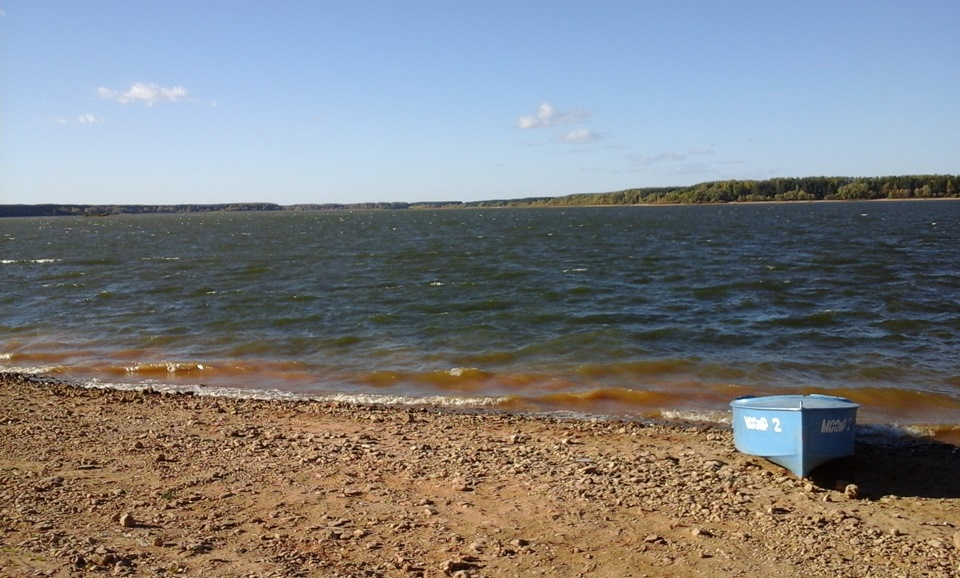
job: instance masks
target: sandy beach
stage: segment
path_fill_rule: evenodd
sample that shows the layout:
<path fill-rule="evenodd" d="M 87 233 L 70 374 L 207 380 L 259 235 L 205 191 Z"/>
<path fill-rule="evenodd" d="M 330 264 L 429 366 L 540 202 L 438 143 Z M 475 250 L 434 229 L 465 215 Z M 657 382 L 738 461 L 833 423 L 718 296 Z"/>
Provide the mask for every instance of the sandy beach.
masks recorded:
<path fill-rule="evenodd" d="M 774 464 L 735 452 L 730 430 L 694 424 L 648 424 L 310 402 L 255 401 L 180 394 L 89 389 L 18 374 L 0 374 L 0 576 L 69 576 L 84 575 L 265 577 L 724 576 L 957 576 L 960 572 L 960 448 L 924 441 L 858 440 L 856 456 L 827 464 L 802 481 Z"/>

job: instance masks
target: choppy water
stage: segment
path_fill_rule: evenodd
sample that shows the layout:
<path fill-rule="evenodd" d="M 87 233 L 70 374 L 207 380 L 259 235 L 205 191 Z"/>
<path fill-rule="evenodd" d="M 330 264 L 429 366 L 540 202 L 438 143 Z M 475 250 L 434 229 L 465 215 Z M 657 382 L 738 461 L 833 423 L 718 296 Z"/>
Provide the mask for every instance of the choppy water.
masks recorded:
<path fill-rule="evenodd" d="M 815 391 L 844 395 L 862 404 L 861 421 L 931 426 L 940 437 L 957 435 L 960 412 L 960 202 L 923 202 L 488 210 L 235 213 L 0 219 L 0 369 L 43 371 L 93 383 L 221 387 L 350 397 L 384 401 L 479 405 L 505 409 L 651 417 L 726 415 L 728 401 L 739 395 Z"/>

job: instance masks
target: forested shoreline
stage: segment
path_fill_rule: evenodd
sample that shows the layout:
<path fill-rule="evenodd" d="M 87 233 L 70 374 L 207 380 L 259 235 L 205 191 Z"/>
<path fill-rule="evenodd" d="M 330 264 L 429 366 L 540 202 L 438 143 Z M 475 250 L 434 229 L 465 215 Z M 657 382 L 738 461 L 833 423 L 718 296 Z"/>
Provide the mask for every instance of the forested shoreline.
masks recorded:
<path fill-rule="evenodd" d="M 605 206 L 661 204 L 711 204 L 786 201 L 840 201 L 898 199 L 939 199 L 960 197 L 960 175 L 912 175 L 862 178 L 848 177 L 822 177 L 776 178 L 764 180 L 730 180 L 707 182 L 687 187 L 659 187 L 637 188 L 613 192 L 576 194 L 557 197 L 543 197 L 463 202 L 396 202 L 340 204 L 335 203 L 284 205 L 257 202 L 251 203 L 149 205 L 24 204 L 0 205 L 0 217 L 49 216 L 104 216 L 120 214 L 159 213 L 187 213 L 229 211 L 289 211 L 450 208 L 536 207 Z"/>

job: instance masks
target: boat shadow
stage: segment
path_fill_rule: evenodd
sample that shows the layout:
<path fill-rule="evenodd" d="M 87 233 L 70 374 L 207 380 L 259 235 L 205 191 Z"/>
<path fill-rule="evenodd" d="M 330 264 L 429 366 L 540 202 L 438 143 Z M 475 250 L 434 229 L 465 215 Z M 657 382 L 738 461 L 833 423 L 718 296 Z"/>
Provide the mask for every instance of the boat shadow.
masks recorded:
<path fill-rule="evenodd" d="M 855 446 L 855 455 L 829 462 L 811 472 L 807 477 L 818 486 L 823 488 L 843 490 L 848 483 L 858 485 L 859 498 L 874 500 L 887 496 L 944 499 L 960 498 L 960 447 L 953 445 L 925 439 L 912 439 L 893 441 L 857 440 Z"/>

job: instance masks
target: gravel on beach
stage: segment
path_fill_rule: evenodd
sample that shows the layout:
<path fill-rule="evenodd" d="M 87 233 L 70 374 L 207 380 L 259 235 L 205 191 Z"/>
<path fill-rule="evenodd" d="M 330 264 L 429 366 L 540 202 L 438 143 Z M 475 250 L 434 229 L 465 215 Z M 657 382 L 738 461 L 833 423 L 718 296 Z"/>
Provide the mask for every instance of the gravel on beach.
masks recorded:
<path fill-rule="evenodd" d="M 857 441 L 856 455 L 829 463 L 802 480 L 768 461 L 735 452 L 729 428 L 700 424 L 661 424 L 311 401 L 269 401 L 184 394 L 85 388 L 46 377 L 0 373 L 0 576 L 436 577 L 565 576 L 645 577 L 690 576 L 873 577 L 960 576 L 960 448 L 927 440 L 870 439 Z"/>

